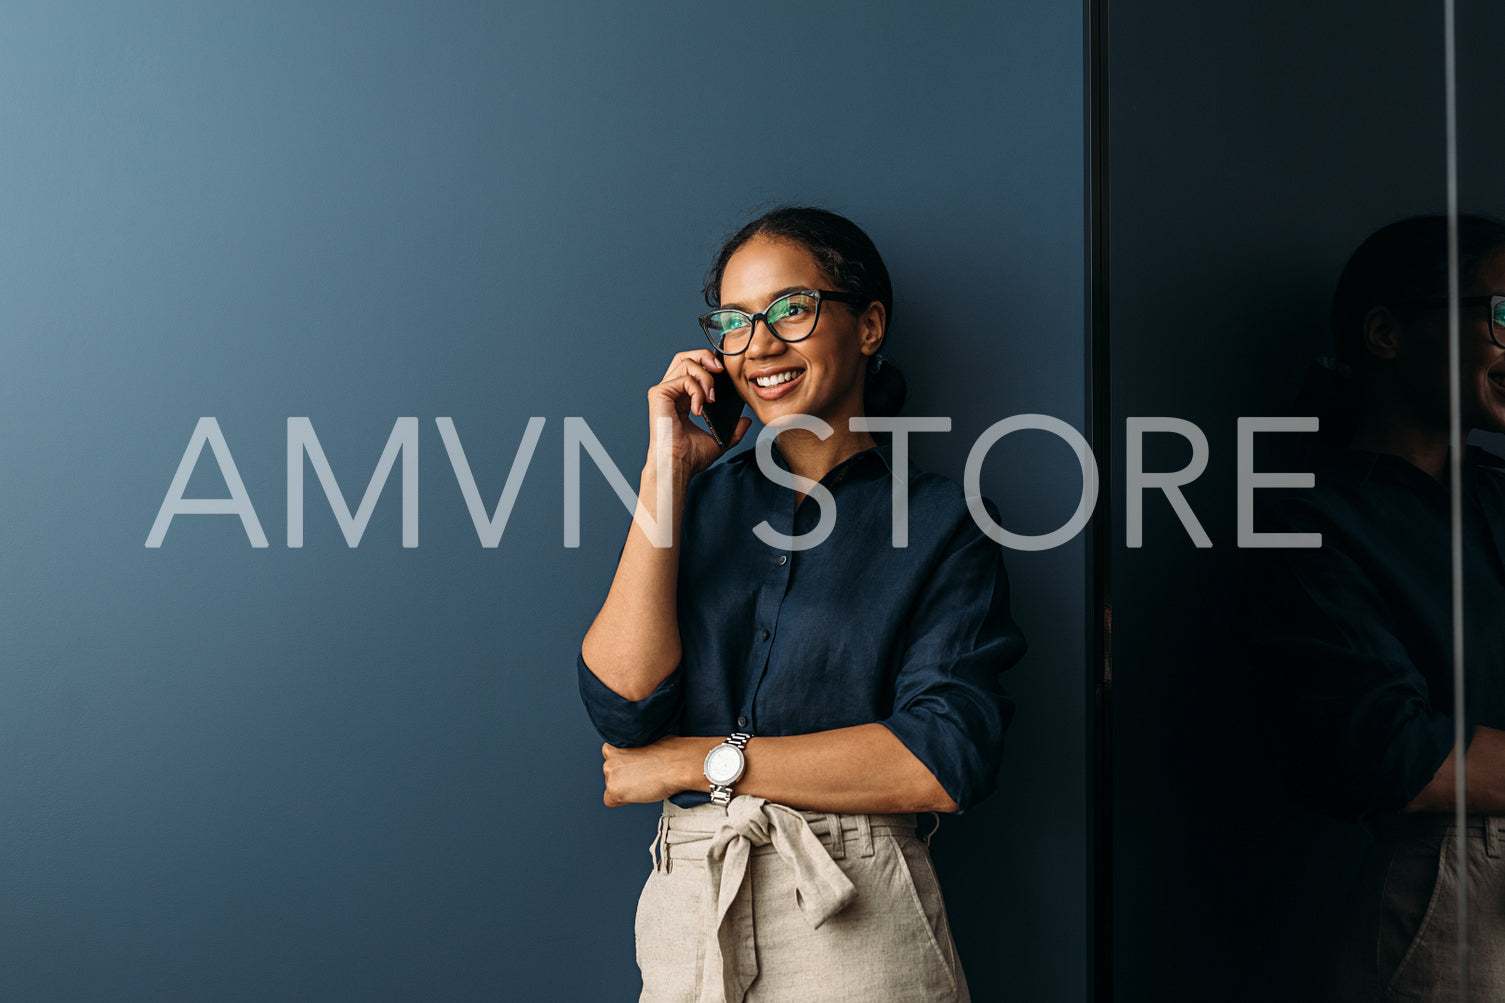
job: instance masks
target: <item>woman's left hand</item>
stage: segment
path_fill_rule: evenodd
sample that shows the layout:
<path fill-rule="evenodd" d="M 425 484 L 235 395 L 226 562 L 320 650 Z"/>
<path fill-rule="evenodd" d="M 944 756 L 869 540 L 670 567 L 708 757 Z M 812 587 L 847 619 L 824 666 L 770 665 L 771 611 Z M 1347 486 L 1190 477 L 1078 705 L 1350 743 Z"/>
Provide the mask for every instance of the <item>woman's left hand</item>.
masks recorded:
<path fill-rule="evenodd" d="M 649 745 L 635 748 L 618 748 L 605 743 L 602 747 L 605 788 L 603 800 L 607 806 L 660 801 L 687 788 L 687 763 L 692 769 L 696 761 L 695 740 L 676 736 L 667 736 Z M 706 751 L 698 752 L 702 761 Z"/>

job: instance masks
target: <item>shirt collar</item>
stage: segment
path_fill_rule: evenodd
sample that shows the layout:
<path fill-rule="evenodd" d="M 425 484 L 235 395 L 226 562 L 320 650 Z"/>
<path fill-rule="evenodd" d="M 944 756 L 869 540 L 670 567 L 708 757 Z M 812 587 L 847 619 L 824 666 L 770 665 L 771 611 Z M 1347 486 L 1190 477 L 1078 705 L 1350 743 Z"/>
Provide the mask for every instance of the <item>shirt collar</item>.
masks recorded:
<path fill-rule="evenodd" d="M 827 479 L 833 478 L 844 479 L 866 470 L 884 470 L 891 476 L 893 472 L 892 443 L 884 443 L 855 453 L 839 463 L 826 475 Z M 726 462 L 750 464 L 756 469 L 756 445 L 754 444 L 729 458 Z M 772 445 L 771 455 L 775 464 L 785 471 L 790 469 L 774 441 Z"/>

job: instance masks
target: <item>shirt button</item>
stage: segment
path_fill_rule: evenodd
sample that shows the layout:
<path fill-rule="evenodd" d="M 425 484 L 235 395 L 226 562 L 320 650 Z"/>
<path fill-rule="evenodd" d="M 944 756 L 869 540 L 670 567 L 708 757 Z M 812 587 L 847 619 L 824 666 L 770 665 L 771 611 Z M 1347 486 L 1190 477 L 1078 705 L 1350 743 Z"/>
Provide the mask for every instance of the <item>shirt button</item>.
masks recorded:
<path fill-rule="evenodd" d="M 780 555 L 777 561 L 778 565 L 782 566 L 786 564 L 788 559 L 786 555 Z"/>
<path fill-rule="evenodd" d="M 766 629 L 762 629 L 760 632 L 760 638 L 765 641 L 769 639 L 771 633 Z"/>
<path fill-rule="evenodd" d="M 736 721 L 738 729 L 747 727 L 748 719 L 744 716 L 739 716 Z"/>

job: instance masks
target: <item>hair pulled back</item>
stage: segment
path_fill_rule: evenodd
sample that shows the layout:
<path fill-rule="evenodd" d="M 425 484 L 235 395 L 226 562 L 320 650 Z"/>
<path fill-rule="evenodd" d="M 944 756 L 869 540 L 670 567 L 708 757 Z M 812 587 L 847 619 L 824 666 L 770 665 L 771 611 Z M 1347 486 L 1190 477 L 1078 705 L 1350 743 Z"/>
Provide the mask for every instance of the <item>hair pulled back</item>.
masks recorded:
<path fill-rule="evenodd" d="M 743 226 L 723 244 L 709 271 L 703 290 L 707 306 L 720 307 L 720 288 L 726 266 L 733 255 L 754 238 L 783 239 L 802 246 L 830 278 L 837 290 L 853 293 L 883 305 L 886 317 L 884 345 L 893 319 L 893 299 L 890 275 L 873 241 L 858 225 L 838 214 L 818 207 L 787 205 L 773 209 Z M 874 357 L 867 367 L 864 389 L 864 412 L 870 416 L 887 417 L 899 414 L 906 396 L 906 382 L 900 370 L 880 354 Z"/>
<path fill-rule="evenodd" d="M 1329 313 L 1334 355 L 1312 367 L 1301 402 L 1321 416 L 1321 440 L 1331 445 L 1344 445 L 1354 436 L 1363 406 L 1364 377 L 1374 362 L 1364 346 L 1365 320 L 1373 309 L 1446 296 L 1448 273 L 1448 223 L 1446 215 L 1433 214 L 1408 217 L 1384 226 L 1365 239 L 1353 253 L 1340 274 Z M 1505 222 L 1483 215 L 1463 214 L 1458 217 L 1459 276 L 1462 287 L 1472 283 L 1482 262 L 1495 252 L 1505 248 Z"/>

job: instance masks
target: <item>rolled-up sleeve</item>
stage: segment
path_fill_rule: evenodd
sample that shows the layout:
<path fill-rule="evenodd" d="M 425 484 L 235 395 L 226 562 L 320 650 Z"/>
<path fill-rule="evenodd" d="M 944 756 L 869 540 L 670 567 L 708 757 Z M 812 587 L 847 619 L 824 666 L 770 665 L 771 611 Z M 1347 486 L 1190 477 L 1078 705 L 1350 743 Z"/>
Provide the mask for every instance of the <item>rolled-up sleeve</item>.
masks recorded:
<path fill-rule="evenodd" d="M 650 695 L 638 701 L 629 700 L 610 689 L 592 672 L 581 654 L 577 654 L 577 668 L 580 694 L 591 721 L 605 742 L 623 748 L 648 745 L 667 734 L 682 704 L 681 672 L 678 667 L 666 677 Z"/>
<path fill-rule="evenodd" d="M 1003 689 L 998 676 L 1022 657 L 1027 643 L 1010 613 L 1008 583 L 1000 546 L 983 535 L 969 519 L 953 536 L 946 552 L 928 580 L 907 621 L 903 654 L 895 682 L 893 714 L 880 721 L 927 767 L 962 812 L 993 791 L 1002 757 L 1004 734 L 1014 714 L 1014 702 Z"/>
<path fill-rule="evenodd" d="M 1427 680 L 1403 637 L 1413 617 L 1407 609 L 1396 609 L 1353 555 L 1345 552 L 1343 529 L 1289 507 L 1278 514 L 1278 529 L 1298 532 L 1323 531 L 1323 548 L 1255 551 L 1251 557 L 1239 625 L 1253 691 L 1262 694 L 1276 753 L 1291 796 L 1309 807 L 1346 820 L 1361 820 L 1404 809 L 1432 779 L 1454 745 L 1454 719 L 1435 708 Z"/>

